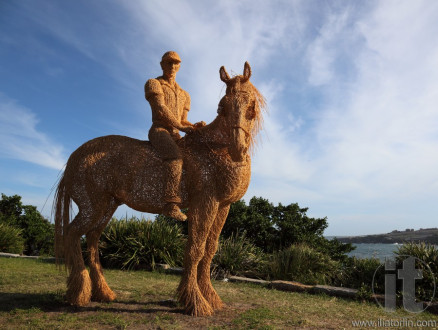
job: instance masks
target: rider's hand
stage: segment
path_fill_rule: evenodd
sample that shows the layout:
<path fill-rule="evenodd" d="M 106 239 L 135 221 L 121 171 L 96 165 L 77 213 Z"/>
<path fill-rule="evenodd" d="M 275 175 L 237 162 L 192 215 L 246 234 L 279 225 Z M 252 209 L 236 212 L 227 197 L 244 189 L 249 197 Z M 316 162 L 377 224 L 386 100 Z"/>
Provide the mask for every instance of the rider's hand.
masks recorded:
<path fill-rule="evenodd" d="M 194 130 L 194 126 L 190 125 L 186 125 L 188 126 L 183 126 L 179 129 L 182 131 L 187 134 L 192 133 Z"/>
<path fill-rule="evenodd" d="M 206 123 L 203 121 L 199 121 L 201 122 L 198 122 L 194 124 L 194 128 L 196 129 L 206 126 Z"/>

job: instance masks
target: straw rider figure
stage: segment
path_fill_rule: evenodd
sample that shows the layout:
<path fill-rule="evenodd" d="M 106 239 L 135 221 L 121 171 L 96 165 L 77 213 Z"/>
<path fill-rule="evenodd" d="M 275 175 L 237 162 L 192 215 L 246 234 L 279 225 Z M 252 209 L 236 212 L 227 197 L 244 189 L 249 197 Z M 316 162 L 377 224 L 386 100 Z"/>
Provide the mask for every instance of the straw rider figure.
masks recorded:
<path fill-rule="evenodd" d="M 205 125 L 204 121 L 194 125 L 187 120 L 188 111 L 190 110 L 190 95 L 185 91 L 176 83 L 175 78 L 180 66 L 181 59 L 177 53 L 173 51 L 168 51 L 162 57 L 160 64 L 163 71 L 163 75 L 154 79 L 149 79 L 145 85 L 145 97 L 151 106 L 152 114 L 152 127 L 150 128 L 148 136 L 151 143 L 158 152 L 163 161 L 166 168 L 166 174 L 164 180 L 164 199 L 165 205 L 162 213 L 177 220 L 184 221 L 188 218 L 180 211 L 179 204 L 181 203 L 180 190 L 180 184 L 182 172 L 183 160 L 183 156 L 176 143 L 181 137 L 179 131 L 190 133 L 195 129 Z"/>

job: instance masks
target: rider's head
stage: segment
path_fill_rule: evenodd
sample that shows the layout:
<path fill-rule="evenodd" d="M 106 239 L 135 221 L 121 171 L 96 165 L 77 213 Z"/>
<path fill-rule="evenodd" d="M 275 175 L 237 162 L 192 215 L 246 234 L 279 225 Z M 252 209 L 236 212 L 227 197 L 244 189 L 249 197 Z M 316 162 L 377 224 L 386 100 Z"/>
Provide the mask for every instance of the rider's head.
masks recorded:
<path fill-rule="evenodd" d="M 175 79 L 177 73 L 180 67 L 181 60 L 179 56 L 176 52 L 172 51 L 167 51 L 162 57 L 160 64 L 163 71 L 163 76 L 168 79 L 170 78 Z"/>

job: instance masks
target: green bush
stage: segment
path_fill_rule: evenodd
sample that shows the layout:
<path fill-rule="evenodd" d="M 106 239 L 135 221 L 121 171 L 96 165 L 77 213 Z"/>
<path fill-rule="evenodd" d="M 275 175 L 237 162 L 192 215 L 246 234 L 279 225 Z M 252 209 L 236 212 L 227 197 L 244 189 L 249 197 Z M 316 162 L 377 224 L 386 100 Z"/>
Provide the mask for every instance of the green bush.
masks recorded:
<path fill-rule="evenodd" d="M 103 233 L 100 242 L 100 250 L 102 263 L 106 266 L 124 269 L 154 269 L 156 263 L 165 263 L 173 266 L 182 265 L 184 251 L 185 239 L 181 232 L 180 227 L 163 221 L 155 221 L 140 219 L 134 217 L 130 219 L 120 220 L 113 219 L 106 228 Z"/>
<path fill-rule="evenodd" d="M 416 297 L 428 301 L 434 295 L 438 278 L 438 247 L 433 245 L 422 242 L 418 243 L 412 242 L 408 242 L 398 247 L 398 251 L 395 251 L 397 262 L 397 269 L 401 269 L 403 267 L 402 263 L 406 256 L 411 256 L 419 259 L 423 262 L 416 261 L 415 266 L 418 269 L 422 270 L 423 279 L 416 281 Z M 399 290 L 401 293 L 401 285 L 399 285 Z"/>
<path fill-rule="evenodd" d="M 304 244 L 300 244 L 298 245 L 292 245 L 288 248 L 274 253 L 270 264 L 270 273 L 271 277 L 276 279 L 296 281 L 307 284 L 330 284 L 339 267 L 339 263 L 333 260 L 326 254 L 320 252 Z"/>
<path fill-rule="evenodd" d="M 421 260 L 427 264 L 430 268 L 434 274 L 438 275 L 438 247 L 434 245 L 424 243 L 424 242 L 419 243 L 409 242 L 397 247 L 399 249 L 394 253 L 399 256 L 403 255 L 407 255 L 415 257 Z"/>
<path fill-rule="evenodd" d="M 254 245 L 244 234 L 233 234 L 228 238 L 220 240 L 217 252 L 212 261 L 212 273 L 213 277 L 226 277 L 231 274 L 234 275 L 242 275 L 254 277 L 259 277 L 262 272 L 262 268 L 266 264 L 265 260 L 265 256 L 262 250 Z"/>
<path fill-rule="evenodd" d="M 5 224 L 0 222 L 0 252 L 12 253 L 21 254 L 24 248 L 24 239 L 20 236 L 21 230 Z"/>
<path fill-rule="evenodd" d="M 357 289 L 364 291 L 371 292 L 373 285 L 373 276 L 374 278 L 374 293 L 384 293 L 384 267 L 381 261 L 375 258 L 369 258 L 361 259 L 354 257 L 350 257 L 345 260 L 340 268 L 338 275 L 334 282 L 334 285 Z"/>

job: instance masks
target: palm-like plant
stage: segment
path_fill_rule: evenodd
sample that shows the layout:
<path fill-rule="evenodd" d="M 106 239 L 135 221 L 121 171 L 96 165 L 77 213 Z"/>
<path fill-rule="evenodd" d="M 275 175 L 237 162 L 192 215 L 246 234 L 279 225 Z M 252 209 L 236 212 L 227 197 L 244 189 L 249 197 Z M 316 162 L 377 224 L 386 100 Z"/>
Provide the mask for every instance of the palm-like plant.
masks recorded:
<path fill-rule="evenodd" d="M 19 254 L 23 252 L 24 248 L 24 240 L 21 236 L 22 230 L 13 227 L 3 223 L 0 223 L 0 252 L 13 253 L 17 253 Z"/>
<path fill-rule="evenodd" d="M 154 269 L 156 263 L 164 263 L 174 266 L 182 264 L 185 239 L 179 226 L 162 221 L 155 221 L 133 218 L 129 219 L 119 220 L 113 219 L 103 232 L 100 244 L 100 249 L 103 261 L 106 265 L 123 269 Z"/>

